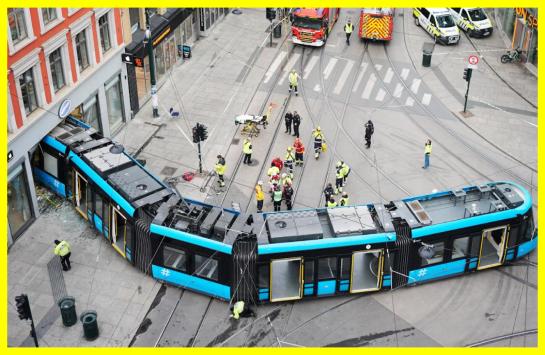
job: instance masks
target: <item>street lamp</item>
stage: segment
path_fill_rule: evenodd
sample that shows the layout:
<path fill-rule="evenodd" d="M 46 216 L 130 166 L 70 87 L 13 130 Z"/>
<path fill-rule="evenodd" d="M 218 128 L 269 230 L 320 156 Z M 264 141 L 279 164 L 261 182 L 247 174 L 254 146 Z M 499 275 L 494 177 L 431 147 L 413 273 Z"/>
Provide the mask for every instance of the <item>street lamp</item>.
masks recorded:
<path fill-rule="evenodd" d="M 153 114 L 154 119 L 159 117 L 158 108 L 159 106 L 157 93 L 155 73 L 155 60 L 153 50 L 153 45 L 151 33 L 151 27 L 149 11 L 146 8 L 145 12 L 146 18 L 146 23 L 145 38 L 144 43 L 147 48 L 150 72 L 151 95 Z"/>

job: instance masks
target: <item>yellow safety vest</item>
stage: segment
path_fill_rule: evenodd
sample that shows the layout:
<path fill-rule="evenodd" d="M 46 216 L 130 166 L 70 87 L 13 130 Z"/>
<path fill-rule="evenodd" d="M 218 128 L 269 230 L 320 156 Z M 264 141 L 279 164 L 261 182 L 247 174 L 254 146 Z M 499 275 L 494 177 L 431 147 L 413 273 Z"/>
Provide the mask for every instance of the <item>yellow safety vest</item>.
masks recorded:
<path fill-rule="evenodd" d="M 348 175 L 349 171 L 350 173 L 350 168 L 347 164 L 343 164 L 340 170 L 341 170 L 341 172 L 343 176 L 343 177 Z"/>
<path fill-rule="evenodd" d="M 297 85 L 298 78 L 298 74 L 293 72 L 289 74 L 289 81 L 291 85 Z"/>
<path fill-rule="evenodd" d="M 346 24 L 344 29 L 346 33 L 352 33 L 353 31 L 353 25 L 352 23 L 348 23 Z"/>
<path fill-rule="evenodd" d="M 289 161 L 293 161 L 295 159 L 295 155 L 294 155 L 293 151 L 290 151 L 286 153 L 285 161 L 286 159 L 287 163 Z"/>
<path fill-rule="evenodd" d="M 342 171 L 342 169 L 337 169 L 336 174 L 336 179 L 343 179 L 344 175 Z"/>
<path fill-rule="evenodd" d="M 425 154 L 430 154 L 431 156 L 432 149 L 432 145 L 430 144 L 426 144 L 425 147 Z"/>
<path fill-rule="evenodd" d="M 243 153 L 246 154 L 251 154 L 252 152 L 251 143 L 250 141 L 246 141 L 243 146 Z"/>
<path fill-rule="evenodd" d="M 260 201 L 264 200 L 264 194 L 263 190 L 260 185 L 257 185 L 255 188 L 256 196 L 256 200 Z"/>
<path fill-rule="evenodd" d="M 54 250 L 55 255 L 65 256 L 66 255 L 71 252 L 69 243 L 63 240 L 57 245 L 56 246 Z"/>
<path fill-rule="evenodd" d="M 347 206 L 349 201 L 349 199 L 347 198 L 341 198 L 340 201 L 340 205 L 343 206 Z"/>
<path fill-rule="evenodd" d="M 215 166 L 215 170 L 218 175 L 224 175 L 224 174 L 226 167 L 227 166 L 217 163 Z"/>
<path fill-rule="evenodd" d="M 270 177 L 274 175 L 276 175 L 280 172 L 279 171 L 278 167 L 274 166 L 273 166 L 269 168 L 267 174 Z"/>
<path fill-rule="evenodd" d="M 330 208 L 337 207 L 337 203 L 335 202 L 331 203 L 333 202 L 328 201 L 327 203 L 327 207 Z"/>
<path fill-rule="evenodd" d="M 244 303 L 243 301 L 239 301 L 235 303 L 233 309 L 233 313 L 232 317 L 235 319 L 239 319 L 240 315 L 240 313 L 242 313 L 244 309 Z"/>
<path fill-rule="evenodd" d="M 285 176 L 287 177 L 282 180 L 282 185 L 292 184 L 292 180 L 290 176 Z"/>

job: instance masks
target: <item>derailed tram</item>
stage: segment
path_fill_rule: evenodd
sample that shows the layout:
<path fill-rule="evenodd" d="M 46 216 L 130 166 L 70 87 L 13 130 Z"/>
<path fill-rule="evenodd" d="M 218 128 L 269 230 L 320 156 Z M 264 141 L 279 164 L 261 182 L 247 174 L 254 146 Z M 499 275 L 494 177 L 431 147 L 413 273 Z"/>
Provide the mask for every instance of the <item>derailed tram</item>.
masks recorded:
<path fill-rule="evenodd" d="M 46 137 L 33 153 L 32 162 L 35 179 L 59 195 L 71 200 L 75 208 L 105 239 L 128 262 L 156 279 L 221 299 L 258 303 L 290 301 L 308 298 L 370 292 L 430 281 L 499 266 L 528 254 L 537 247 L 537 231 L 533 219 L 531 195 L 523 187 L 511 182 L 495 182 L 382 203 L 342 207 L 250 214 L 207 204 L 182 197 L 107 138 L 103 138 L 92 128 L 70 117 Z"/>

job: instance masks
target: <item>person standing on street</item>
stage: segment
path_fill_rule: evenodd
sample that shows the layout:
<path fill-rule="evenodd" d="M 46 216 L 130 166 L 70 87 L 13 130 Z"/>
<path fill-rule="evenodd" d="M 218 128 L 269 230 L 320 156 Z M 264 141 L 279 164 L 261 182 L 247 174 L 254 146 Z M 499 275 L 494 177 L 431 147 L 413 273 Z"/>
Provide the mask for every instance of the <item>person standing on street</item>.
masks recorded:
<path fill-rule="evenodd" d="M 349 200 L 347 192 L 346 191 L 342 193 L 342 198 L 340 200 L 340 206 L 347 206 L 349 202 Z"/>
<path fill-rule="evenodd" d="M 318 159 L 320 154 L 322 150 L 322 145 L 325 141 L 324 136 L 319 125 L 312 132 L 312 134 L 314 138 L 314 144 L 315 158 Z"/>
<path fill-rule="evenodd" d="M 302 166 L 303 164 L 305 148 L 300 138 L 298 137 L 297 137 L 294 142 L 295 156 L 295 163 L 296 167 L 298 165 Z"/>
<path fill-rule="evenodd" d="M 292 184 L 292 180 L 290 176 L 286 173 L 282 173 L 281 178 L 281 183 L 283 187 L 287 186 Z"/>
<path fill-rule="evenodd" d="M 325 207 L 328 207 L 328 203 L 334 193 L 334 190 L 331 183 L 328 183 L 326 187 L 323 192 L 325 196 Z"/>
<path fill-rule="evenodd" d="M 328 208 L 332 208 L 337 207 L 337 203 L 333 197 L 329 197 L 331 198 L 327 201 L 327 206 Z"/>
<path fill-rule="evenodd" d="M 301 118 L 297 111 L 294 111 L 293 116 L 293 129 L 294 131 L 293 136 L 296 136 L 298 139 L 299 137 L 299 127 L 301 122 Z"/>
<path fill-rule="evenodd" d="M 274 211 L 279 211 L 281 210 L 282 194 L 283 196 L 282 189 L 280 188 L 281 187 L 277 185 L 275 188 L 275 190 L 273 192 L 273 199 Z"/>
<path fill-rule="evenodd" d="M 69 261 L 71 254 L 71 248 L 68 242 L 64 240 L 62 241 L 56 240 L 53 242 L 57 245 L 54 249 L 54 254 L 60 256 L 61 264 L 64 271 L 70 270 L 71 269 L 70 260 Z"/>
<path fill-rule="evenodd" d="M 354 29 L 354 27 L 352 23 L 351 22 L 350 18 L 348 18 L 347 22 L 344 27 L 344 29 L 346 36 L 346 41 L 347 45 L 350 45 L 350 37 Z"/>
<path fill-rule="evenodd" d="M 371 136 L 373 135 L 374 131 L 374 126 L 371 120 L 368 120 L 368 122 L 364 124 L 365 128 L 365 132 L 366 148 L 370 148 L 371 144 Z"/>
<path fill-rule="evenodd" d="M 269 177 L 269 183 L 271 196 L 274 191 L 274 185 L 275 181 L 278 182 L 279 178 L 280 169 L 273 163 L 271 163 L 271 167 L 268 169 L 267 174 Z"/>
<path fill-rule="evenodd" d="M 285 158 L 284 165 L 288 171 L 290 175 L 291 178 L 293 178 L 293 164 L 295 160 L 295 154 L 293 150 L 293 147 L 289 146 L 288 145 Z"/>
<path fill-rule="evenodd" d="M 293 115 L 292 113 L 288 111 L 285 115 L 285 123 L 286 129 L 285 133 L 291 134 L 292 130 L 292 125 Z"/>
<path fill-rule="evenodd" d="M 263 117 L 263 128 L 266 129 L 270 119 L 272 119 L 272 113 L 273 105 L 272 101 L 269 105 L 265 114 Z"/>
<path fill-rule="evenodd" d="M 243 163 L 246 164 L 250 165 L 251 163 L 252 146 L 250 138 L 245 138 L 243 144 L 243 148 L 244 158 Z"/>
<path fill-rule="evenodd" d="M 293 89 L 294 91 L 296 96 L 298 96 L 298 91 L 297 89 L 299 76 L 294 68 L 292 70 L 289 75 L 289 92 L 291 93 Z"/>
<path fill-rule="evenodd" d="M 341 165 L 340 166 L 336 168 L 336 179 L 335 184 L 336 184 L 335 188 L 335 192 L 334 194 L 336 195 L 341 192 L 342 192 L 343 182 L 344 178 Z"/>
<path fill-rule="evenodd" d="M 425 144 L 425 149 L 424 164 L 423 169 L 427 169 L 429 166 L 429 162 L 432 150 L 432 143 L 430 139 L 428 139 Z"/>
<path fill-rule="evenodd" d="M 225 185 L 224 179 L 224 175 L 226 167 L 225 159 L 220 155 L 217 155 L 218 162 L 216 164 L 214 169 L 218 176 L 218 183 L 220 187 L 224 187 Z"/>
<path fill-rule="evenodd" d="M 255 188 L 256 199 L 257 203 L 257 212 L 259 213 L 263 212 L 262 211 L 264 200 L 263 183 L 260 179 L 257 184 Z"/>
<path fill-rule="evenodd" d="M 343 188 L 346 184 L 346 182 L 348 175 L 349 175 L 351 170 L 349 166 L 343 161 L 339 161 L 338 163 L 340 163 L 341 171 L 343 175 Z"/>
<path fill-rule="evenodd" d="M 287 210 L 292 210 L 292 199 L 294 191 L 290 182 L 289 184 L 285 185 L 283 189 L 283 198 L 286 204 L 287 208 Z"/>

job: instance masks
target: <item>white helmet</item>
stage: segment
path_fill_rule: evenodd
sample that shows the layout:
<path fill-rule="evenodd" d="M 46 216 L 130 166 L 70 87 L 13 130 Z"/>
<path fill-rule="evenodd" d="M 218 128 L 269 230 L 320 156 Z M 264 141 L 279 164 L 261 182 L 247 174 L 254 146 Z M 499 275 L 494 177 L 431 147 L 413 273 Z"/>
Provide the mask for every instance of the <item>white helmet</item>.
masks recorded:
<path fill-rule="evenodd" d="M 282 177 L 284 180 L 287 176 L 287 174 L 285 173 L 284 174 L 283 172 Z"/>
<path fill-rule="evenodd" d="M 263 185 L 263 181 L 259 180 L 258 183 L 258 185 Z"/>

